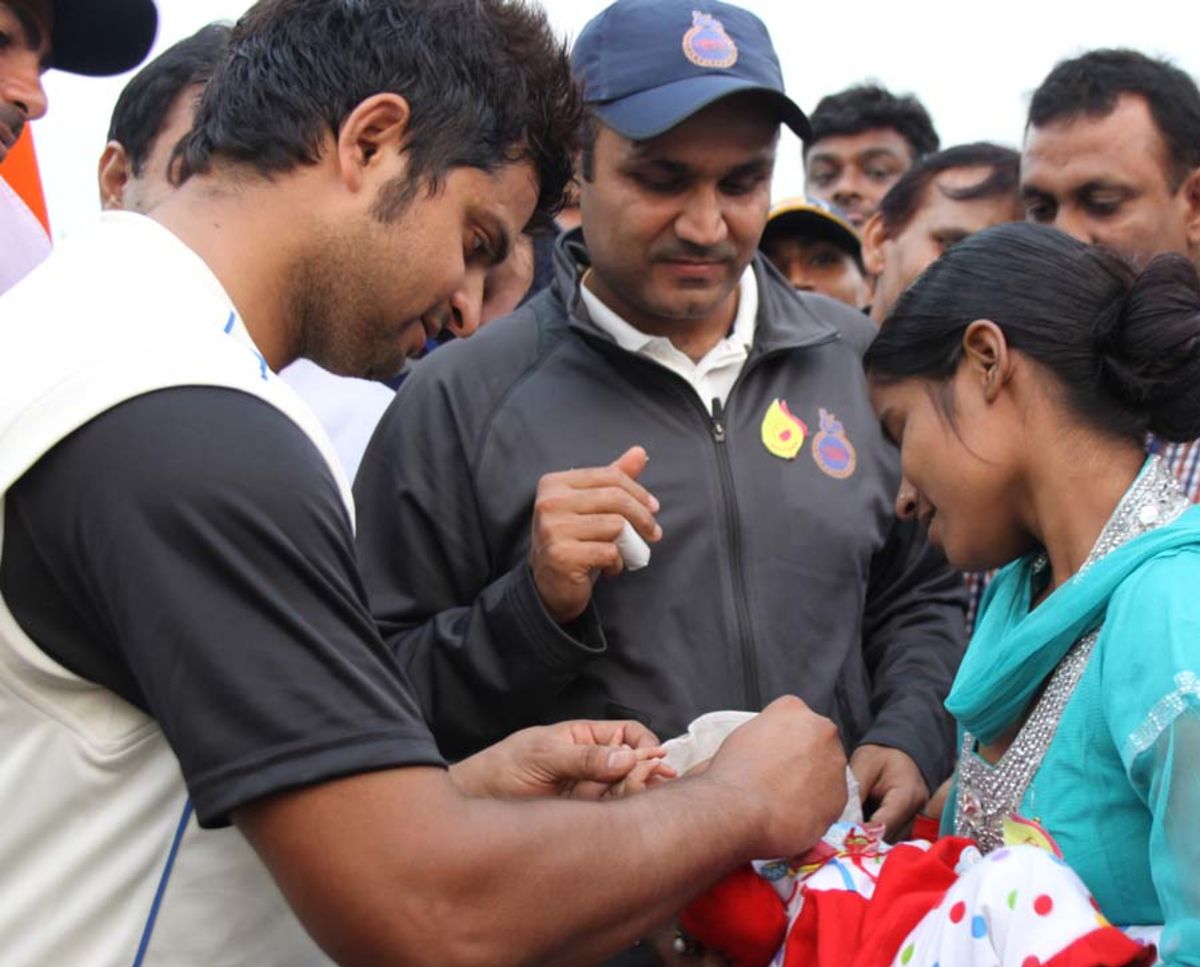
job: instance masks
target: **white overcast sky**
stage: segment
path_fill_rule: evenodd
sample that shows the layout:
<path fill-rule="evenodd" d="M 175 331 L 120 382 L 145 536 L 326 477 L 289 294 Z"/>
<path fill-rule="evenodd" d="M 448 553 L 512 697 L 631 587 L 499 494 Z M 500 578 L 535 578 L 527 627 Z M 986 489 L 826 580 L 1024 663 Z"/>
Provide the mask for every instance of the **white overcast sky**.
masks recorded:
<path fill-rule="evenodd" d="M 1094 47 L 1123 45 L 1168 58 L 1194 76 L 1200 76 L 1200 4 L 1194 0 L 1134 0 L 1085 2 L 1053 0 L 840 0 L 741 0 L 767 23 L 783 66 L 788 94 L 807 111 L 823 95 L 864 79 L 878 80 L 896 92 L 915 92 L 931 112 L 945 146 L 983 138 L 1018 147 L 1029 95 L 1056 61 Z M 55 235 L 61 238 L 98 211 L 95 172 L 113 103 L 127 78 L 85 79 L 52 71 L 45 79 L 51 104 L 49 116 L 33 125 Z M 214 19 L 234 20 L 251 4 L 246 0 L 159 0 L 160 28 L 153 55 Z M 571 38 L 608 0 L 542 0 L 556 28 Z M 801 186 L 799 142 L 785 131 L 774 185 L 777 196 L 797 193 Z"/>

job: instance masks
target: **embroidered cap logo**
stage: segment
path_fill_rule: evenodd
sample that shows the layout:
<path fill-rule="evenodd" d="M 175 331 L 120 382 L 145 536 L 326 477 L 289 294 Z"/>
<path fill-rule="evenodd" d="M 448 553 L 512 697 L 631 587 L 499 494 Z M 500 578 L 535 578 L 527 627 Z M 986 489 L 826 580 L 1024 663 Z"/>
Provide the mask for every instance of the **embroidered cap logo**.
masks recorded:
<path fill-rule="evenodd" d="M 721 22 L 711 15 L 693 10 L 693 26 L 685 33 L 682 43 L 683 52 L 689 61 L 697 66 L 705 68 L 727 68 L 733 66 L 738 58 L 738 49 L 734 41 L 730 38 Z"/>

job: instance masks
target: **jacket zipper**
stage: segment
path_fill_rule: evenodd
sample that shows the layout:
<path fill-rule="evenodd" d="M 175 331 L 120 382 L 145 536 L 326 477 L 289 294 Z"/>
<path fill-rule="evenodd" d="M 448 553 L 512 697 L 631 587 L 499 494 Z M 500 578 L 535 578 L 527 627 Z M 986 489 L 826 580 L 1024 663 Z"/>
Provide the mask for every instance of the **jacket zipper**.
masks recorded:
<path fill-rule="evenodd" d="M 717 443 L 724 443 L 726 438 L 726 433 L 723 406 L 719 397 L 714 397 L 712 401 L 712 414 L 710 418 L 714 440 Z"/>
<path fill-rule="evenodd" d="M 585 337 L 615 359 L 630 359 L 649 372 L 664 373 L 680 390 L 706 421 L 717 451 L 718 469 L 721 482 L 721 498 L 729 535 L 729 547 L 734 586 L 735 614 L 745 682 L 746 703 L 749 710 L 762 710 L 762 697 L 758 674 L 758 663 L 750 628 L 749 598 L 740 544 L 740 524 L 732 497 L 734 483 L 731 462 L 724 444 L 728 435 L 724 405 L 714 397 L 712 413 L 708 412 L 692 387 L 685 379 L 657 364 L 628 353 L 609 340 L 584 332 Z M 748 358 L 730 391 L 730 397 L 750 372 L 768 359 L 806 346 L 788 346 Z M 832 336 L 810 345 L 821 345 L 836 338 Z"/>
<path fill-rule="evenodd" d="M 721 495 L 729 539 L 730 564 L 734 582 L 734 600 L 748 709 L 759 710 L 763 706 L 759 680 L 757 656 L 751 632 L 751 624 L 748 604 L 749 598 L 743 559 L 740 522 L 733 498 L 734 480 L 728 450 L 724 445 L 727 436 L 724 406 L 719 398 L 713 398 L 710 420 L 721 481 Z"/>

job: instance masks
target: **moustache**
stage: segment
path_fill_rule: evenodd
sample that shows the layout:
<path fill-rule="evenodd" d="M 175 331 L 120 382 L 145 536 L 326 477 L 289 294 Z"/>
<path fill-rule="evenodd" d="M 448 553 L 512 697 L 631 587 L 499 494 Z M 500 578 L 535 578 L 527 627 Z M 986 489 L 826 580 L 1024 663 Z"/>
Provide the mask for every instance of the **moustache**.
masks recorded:
<path fill-rule="evenodd" d="M 7 127 L 11 131 L 14 144 L 20 137 L 26 122 L 26 117 L 24 113 L 6 102 L 0 101 L 0 123 Z"/>
<path fill-rule="evenodd" d="M 733 261 L 737 256 L 737 252 L 732 246 L 722 245 L 706 248 L 689 245 L 673 245 L 653 253 L 650 260 L 654 262 L 671 262 L 686 261 L 720 263 Z"/>

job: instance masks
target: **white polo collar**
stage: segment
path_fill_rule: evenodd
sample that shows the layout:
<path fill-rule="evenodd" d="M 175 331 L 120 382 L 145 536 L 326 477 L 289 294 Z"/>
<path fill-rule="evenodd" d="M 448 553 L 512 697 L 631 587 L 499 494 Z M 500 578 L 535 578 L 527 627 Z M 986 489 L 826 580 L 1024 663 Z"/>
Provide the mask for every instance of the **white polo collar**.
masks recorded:
<path fill-rule="evenodd" d="M 636 328 L 607 306 L 586 284 L 587 276 L 586 272 L 580 288 L 582 298 L 593 322 L 610 336 L 626 351 L 637 354 L 667 344 L 674 348 L 667 337 L 650 335 Z M 738 309 L 729 335 L 710 351 L 709 357 L 720 349 L 723 354 L 731 349 L 743 355 L 748 354 L 754 338 L 758 308 L 758 287 L 752 264 L 745 269 L 738 285 Z"/>

